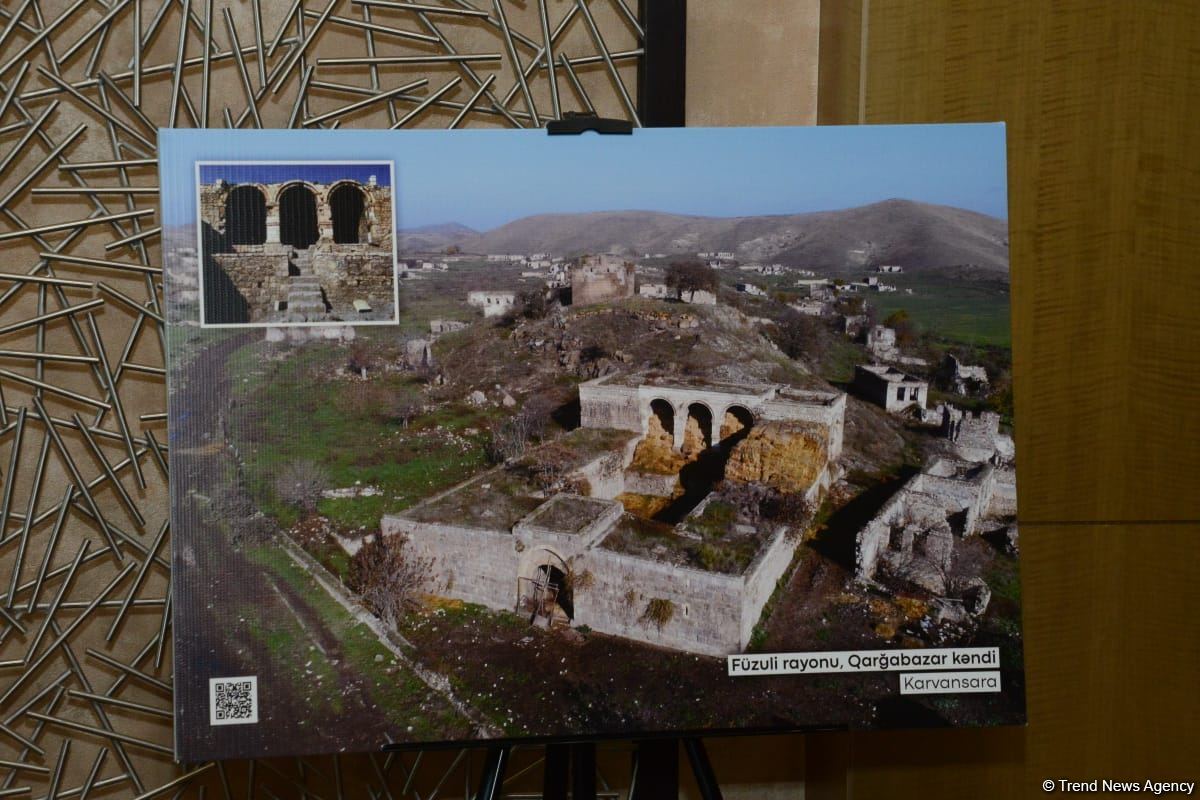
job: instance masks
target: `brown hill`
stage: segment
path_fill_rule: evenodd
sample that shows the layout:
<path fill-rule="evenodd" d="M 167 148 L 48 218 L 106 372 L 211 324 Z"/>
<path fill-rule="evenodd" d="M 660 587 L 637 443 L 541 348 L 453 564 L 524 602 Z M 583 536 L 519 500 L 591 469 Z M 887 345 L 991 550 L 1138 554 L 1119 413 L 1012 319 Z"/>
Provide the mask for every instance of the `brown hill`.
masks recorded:
<path fill-rule="evenodd" d="M 690 254 L 703 251 L 733 251 L 744 261 L 765 261 L 851 274 L 875 264 L 899 264 L 911 270 L 969 265 L 982 270 L 1004 273 L 1009 269 L 1006 221 L 958 208 L 894 199 L 855 208 L 790 215 L 723 218 L 689 216 L 649 211 L 611 211 L 574 214 L 545 214 L 526 217 L 484 233 L 451 235 L 445 243 L 458 244 L 465 251 L 483 253 L 516 253 L 547 252 L 566 256 L 587 252 L 667 253 Z"/>

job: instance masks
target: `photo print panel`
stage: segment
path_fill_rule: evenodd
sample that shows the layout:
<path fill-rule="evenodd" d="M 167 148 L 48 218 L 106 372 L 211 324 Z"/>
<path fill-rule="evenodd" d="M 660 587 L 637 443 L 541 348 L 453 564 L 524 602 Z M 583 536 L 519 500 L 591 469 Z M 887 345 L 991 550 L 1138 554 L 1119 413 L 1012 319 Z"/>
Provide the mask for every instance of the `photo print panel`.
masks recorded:
<path fill-rule="evenodd" d="M 643 129 L 630 136 L 548 136 L 542 131 L 160 131 L 168 348 L 177 754 L 183 761 L 343 752 L 397 745 L 806 730 L 1023 724 L 1025 713 L 1015 465 L 1004 126 L 977 124 L 793 128 Z"/>

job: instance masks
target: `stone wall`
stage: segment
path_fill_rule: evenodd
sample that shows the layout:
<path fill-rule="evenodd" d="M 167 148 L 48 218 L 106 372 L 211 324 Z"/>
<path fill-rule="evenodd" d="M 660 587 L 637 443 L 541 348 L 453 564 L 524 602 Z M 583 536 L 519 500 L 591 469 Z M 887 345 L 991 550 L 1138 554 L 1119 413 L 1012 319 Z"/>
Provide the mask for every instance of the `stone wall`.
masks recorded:
<path fill-rule="evenodd" d="M 576 573 L 590 572 L 592 585 L 575 593 L 575 625 L 587 625 L 595 630 L 660 646 L 717 656 L 740 652 L 743 646 L 742 633 L 744 586 L 742 578 L 674 566 L 601 549 L 591 549 L 572 562 Z M 643 618 L 650 600 L 671 602 L 672 616 L 661 627 Z"/>
<path fill-rule="evenodd" d="M 348 319 L 356 315 L 353 303 L 355 299 L 367 301 L 373 308 L 393 304 L 395 297 L 394 263 L 390 253 L 370 252 L 375 249 L 360 245 L 338 245 L 335 251 L 314 253 L 312 260 L 313 272 L 319 279 L 326 298 L 332 307 L 332 313 Z"/>
<path fill-rule="evenodd" d="M 513 535 L 507 531 L 493 531 L 445 523 L 423 523 L 397 516 L 383 516 L 380 527 L 383 535 L 404 534 L 408 536 L 412 553 L 415 557 L 431 559 L 434 578 L 433 592 L 500 610 L 514 610 L 517 597 L 518 556 Z"/>
<path fill-rule="evenodd" d="M 584 305 L 634 296 L 636 268 L 633 262 L 609 256 L 585 257 L 579 264 L 572 267 L 569 272 L 572 305 Z"/>
<path fill-rule="evenodd" d="M 229 302 L 231 298 L 224 296 L 233 293 L 245 306 L 245 321 L 257 323 L 271 319 L 279 302 L 288 299 L 288 256 L 281 252 L 270 252 L 270 248 L 260 246 L 254 249 L 230 253 L 216 253 L 211 256 L 213 264 L 223 275 L 205 275 L 205 290 L 206 318 L 214 319 L 214 304 Z M 222 278 L 228 279 L 228 283 L 221 292 Z"/>

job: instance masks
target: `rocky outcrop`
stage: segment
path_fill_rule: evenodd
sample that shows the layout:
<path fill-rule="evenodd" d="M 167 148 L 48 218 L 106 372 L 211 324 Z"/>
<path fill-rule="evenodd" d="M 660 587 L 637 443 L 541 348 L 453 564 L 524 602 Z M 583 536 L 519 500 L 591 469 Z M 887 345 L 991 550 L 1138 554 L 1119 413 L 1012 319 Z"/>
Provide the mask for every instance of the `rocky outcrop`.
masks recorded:
<path fill-rule="evenodd" d="M 747 436 L 733 448 L 725 468 L 725 479 L 765 485 L 787 492 L 803 493 L 818 480 L 828 461 L 827 438 L 819 427 L 800 422 L 768 422 L 752 428 Z"/>

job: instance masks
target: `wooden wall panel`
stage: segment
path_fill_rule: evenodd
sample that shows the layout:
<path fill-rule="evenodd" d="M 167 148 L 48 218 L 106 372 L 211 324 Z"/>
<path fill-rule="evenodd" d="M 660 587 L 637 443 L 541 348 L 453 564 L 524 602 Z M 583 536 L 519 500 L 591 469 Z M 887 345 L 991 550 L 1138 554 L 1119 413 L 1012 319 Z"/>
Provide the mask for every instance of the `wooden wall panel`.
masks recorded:
<path fill-rule="evenodd" d="M 1008 125 L 1019 488 L 1022 520 L 1200 520 L 1200 420 L 1188 411 L 1200 366 L 1195 308 L 1200 297 L 1200 273 L 1191 265 L 1200 243 L 1200 179 L 1196 154 L 1200 139 L 1200 87 L 1197 54 L 1200 6 L 1187 2 L 1135 3 L 943 0 L 936 2 L 889 2 L 870 5 L 865 83 L 867 123 L 1004 120 Z"/>

